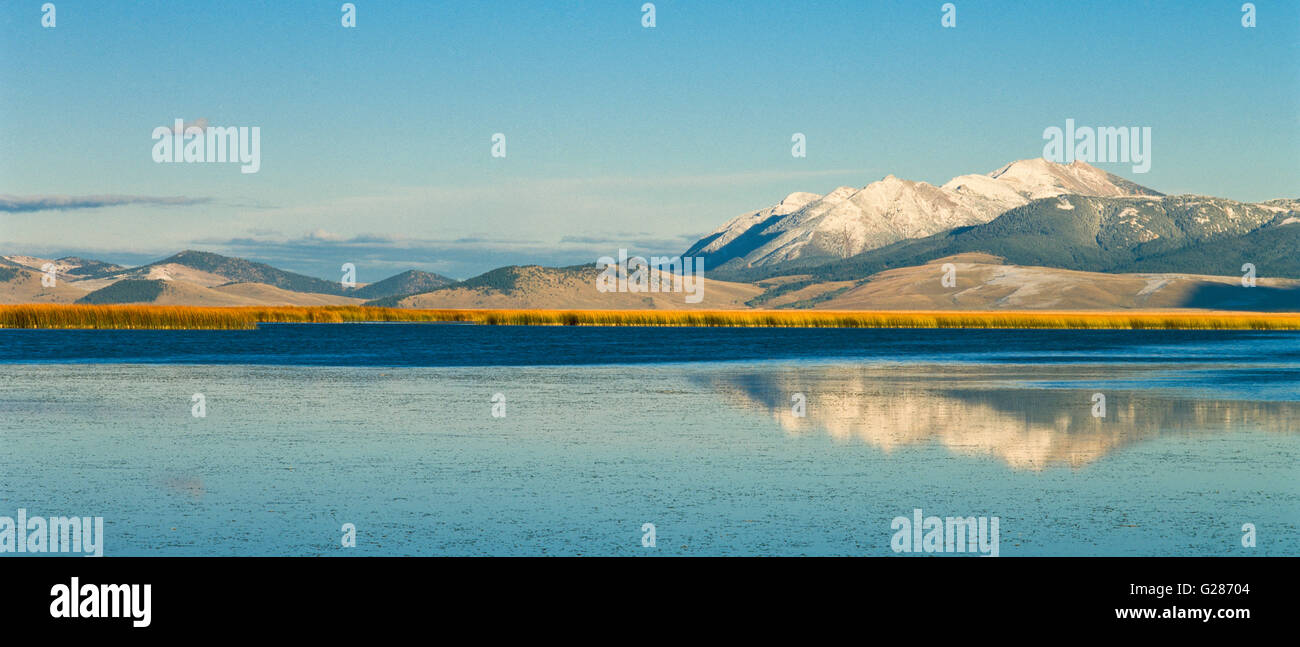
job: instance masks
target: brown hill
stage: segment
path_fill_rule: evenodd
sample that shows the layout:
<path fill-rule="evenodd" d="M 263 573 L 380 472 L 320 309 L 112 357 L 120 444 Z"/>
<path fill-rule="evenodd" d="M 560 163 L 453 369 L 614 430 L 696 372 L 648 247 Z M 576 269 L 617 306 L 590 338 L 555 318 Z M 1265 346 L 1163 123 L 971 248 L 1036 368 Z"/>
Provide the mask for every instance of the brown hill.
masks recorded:
<path fill-rule="evenodd" d="M 28 269 L 7 265 L 0 268 L 0 303 L 6 304 L 29 303 L 71 303 L 85 295 L 86 291 L 77 287 L 72 283 L 56 279 L 56 286 L 46 287 L 42 285 L 42 274 Z"/>
<path fill-rule="evenodd" d="M 934 260 L 924 265 L 900 268 L 877 273 L 860 285 L 811 306 L 818 309 L 853 310 L 1101 310 L 1194 308 L 1231 310 L 1282 311 L 1300 309 L 1300 280 L 1260 278 L 1254 288 L 1243 288 L 1240 277 L 1161 273 L 1111 274 L 1003 264 L 1000 258 L 983 254 L 962 254 Z M 947 263 L 954 265 L 956 287 L 944 287 L 941 280 Z"/>
<path fill-rule="evenodd" d="M 78 301 L 82 303 L 106 304 L 145 303 L 158 305 L 223 306 L 296 305 L 302 306 L 323 305 L 355 305 L 361 303 L 361 299 L 319 294 L 294 292 L 263 284 L 251 283 L 238 283 L 209 287 L 184 281 L 156 279 L 125 279 L 84 295 Z"/>
<path fill-rule="evenodd" d="M 513 266 L 500 269 L 445 288 L 396 300 L 398 307 L 427 308 L 573 309 L 661 309 L 668 310 L 691 309 L 744 309 L 746 301 L 762 293 L 764 288 L 752 284 L 703 280 L 700 303 L 688 303 L 684 292 L 599 292 L 596 286 L 596 280 L 601 271 L 594 267 L 566 268 L 552 268 L 536 266 Z"/>
<path fill-rule="evenodd" d="M 261 283 L 232 283 L 211 288 L 212 291 L 239 298 L 249 300 L 248 305 L 296 305 L 300 306 L 323 305 L 358 305 L 365 302 L 365 299 L 325 294 L 292 291 Z"/>

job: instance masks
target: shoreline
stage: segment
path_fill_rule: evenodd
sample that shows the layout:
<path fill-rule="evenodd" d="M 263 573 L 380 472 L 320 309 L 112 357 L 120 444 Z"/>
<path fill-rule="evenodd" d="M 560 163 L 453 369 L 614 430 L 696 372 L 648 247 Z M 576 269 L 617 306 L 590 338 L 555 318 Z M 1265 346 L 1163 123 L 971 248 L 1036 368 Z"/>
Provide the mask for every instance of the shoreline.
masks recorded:
<path fill-rule="evenodd" d="M 1203 311 L 953 311 L 685 310 L 581 310 L 415 309 L 356 306 L 298 306 L 210 307 L 139 305 L 20 304 L 0 306 L 0 328 L 25 329 L 118 329 L 253 330 L 261 323 L 429 323 L 452 322 L 491 325 L 699 327 L 926 328 L 977 329 L 1300 330 L 1300 312 L 1282 313 Z"/>

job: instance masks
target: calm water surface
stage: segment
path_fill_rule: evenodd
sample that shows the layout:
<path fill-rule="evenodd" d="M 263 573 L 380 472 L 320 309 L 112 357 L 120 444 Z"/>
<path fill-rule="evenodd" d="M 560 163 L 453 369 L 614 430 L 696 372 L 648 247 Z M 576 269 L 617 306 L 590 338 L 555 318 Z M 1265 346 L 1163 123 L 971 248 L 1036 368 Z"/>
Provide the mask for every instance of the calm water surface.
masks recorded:
<path fill-rule="evenodd" d="M 1001 555 L 1257 555 L 1300 552 L 1300 334 L 1274 332 L 1048 331 L 494 327 L 420 324 L 268 325 L 256 331 L 0 331 L 0 514 L 104 516 L 106 555 L 707 554 L 890 555 L 891 520 L 921 507 L 927 516 L 999 516 Z M 341 524 L 358 527 L 358 547 L 340 548 Z M 1258 527 L 1258 547 L 1241 547 L 1241 524 Z M 643 523 L 656 524 L 657 548 L 641 547 Z M 191 416 L 193 393 L 206 396 L 207 417 Z M 1106 418 L 1092 417 L 1094 393 L 1106 395 Z M 495 393 L 506 396 L 506 417 L 491 416 Z M 791 409 L 797 393 L 807 405 L 804 418 Z"/>

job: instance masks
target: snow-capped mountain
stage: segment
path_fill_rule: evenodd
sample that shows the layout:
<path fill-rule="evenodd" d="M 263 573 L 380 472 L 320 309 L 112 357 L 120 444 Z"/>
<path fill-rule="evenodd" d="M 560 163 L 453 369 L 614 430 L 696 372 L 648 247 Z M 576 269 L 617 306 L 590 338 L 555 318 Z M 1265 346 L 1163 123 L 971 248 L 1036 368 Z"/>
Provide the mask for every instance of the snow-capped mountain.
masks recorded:
<path fill-rule="evenodd" d="M 809 193 L 792 193 L 775 206 L 736 217 L 695 243 L 685 254 L 705 257 L 707 267 L 716 268 L 730 261 L 733 267 L 769 265 L 797 259 L 843 258 L 906 239 L 922 237 L 958 227 L 984 224 L 1010 209 L 1027 204 L 1032 200 L 1068 194 L 1094 196 L 1157 196 L 1161 194 L 1079 161 L 1064 165 L 1037 158 L 1013 162 L 987 175 L 972 174 L 956 177 L 941 186 L 901 179 L 889 175 L 860 189 L 841 187 L 823 196 Z"/>

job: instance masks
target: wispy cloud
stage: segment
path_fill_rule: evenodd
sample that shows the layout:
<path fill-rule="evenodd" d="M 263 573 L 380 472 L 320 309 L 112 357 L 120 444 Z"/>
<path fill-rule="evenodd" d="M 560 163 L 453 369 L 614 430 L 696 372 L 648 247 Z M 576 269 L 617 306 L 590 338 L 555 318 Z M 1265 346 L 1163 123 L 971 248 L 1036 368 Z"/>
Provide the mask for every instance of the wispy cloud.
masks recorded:
<path fill-rule="evenodd" d="M 210 202 L 212 198 L 179 196 L 173 197 L 129 195 L 86 195 L 82 196 L 60 195 L 42 195 L 26 196 L 0 195 L 0 212 L 21 213 L 43 211 L 61 211 L 102 208 L 130 205 L 179 206 L 195 205 Z"/>
<path fill-rule="evenodd" d="M 571 237 L 557 243 L 538 240 L 476 237 L 441 240 L 370 234 L 347 236 L 324 230 L 313 230 L 298 237 L 270 237 L 252 236 L 195 240 L 192 244 L 199 248 L 264 261 L 283 268 L 317 276 L 333 276 L 342 262 L 351 262 L 357 265 L 359 273 L 369 274 L 364 280 L 377 280 L 406 269 L 421 269 L 459 278 L 467 278 L 504 265 L 528 265 L 565 266 L 594 263 L 598 257 L 616 253 L 620 247 L 637 254 L 676 254 L 686 247 L 686 240 L 611 236 L 607 237 Z"/>
<path fill-rule="evenodd" d="M 602 247 L 650 249 L 667 252 L 679 252 L 687 248 L 701 236 L 693 235 L 684 235 L 664 237 L 643 232 L 636 234 L 610 234 L 595 236 L 574 236 L 570 235 L 562 236 L 559 242 L 563 244 L 595 245 Z"/>

